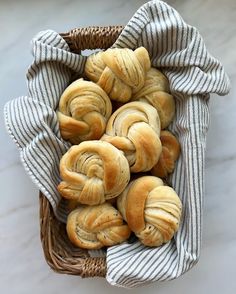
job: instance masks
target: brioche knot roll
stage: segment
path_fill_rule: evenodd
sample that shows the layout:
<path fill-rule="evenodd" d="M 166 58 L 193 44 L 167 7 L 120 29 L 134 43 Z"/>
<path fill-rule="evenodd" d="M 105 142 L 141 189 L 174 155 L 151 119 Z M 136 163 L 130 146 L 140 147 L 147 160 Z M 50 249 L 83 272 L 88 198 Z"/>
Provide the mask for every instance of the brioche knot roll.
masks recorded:
<path fill-rule="evenodd" d="M 82 248 L 89 249 L 99 249 L 105 246 L 110 246 L 121 243 L 129 238 L 131 232 L 128 226 L 124 224 L 123 219 L 119 211 L 115 209 L 112 205 L 108 203 L 103 204 L 94 206 L 88 206 L 80 207 L 75 210 L 69 214 L 66 227 L 68 236 L 71 242 L 75 245 Z"/>
<path fill-rule="evenodd" d="M 169 241 L 178 229 L 180 220 L 182 207 L 180 199 L 174 190 L 168 186 L 164 186 L 163 181 L 159 178 L 151 176 L 145 176 L 130 182 L 130 183 L 118 198 L 117 203 L 118 208 L 129 227 L 136 235 L 144 245 L 151 246 L 159 246 Z"/>
<path fill-rule="evenodd" d="M 151 171 L 152 175 L 162 178 L 167 178 L 168 175 L 173 172 L 175 167 L 175 163 L 178 158 L 180 154 L 180 145 L 177 139 L 171 132 L 167 131 L 161 131 L 160 139 L 162 144 L 162 151 L 159 159 L 157 163 L 153 168 Z"/>
<path fill-rule="evenodd" d="M 89 56 L 86 62 L 85 69 L 85 75 L 91 80 L 95 82 L 103 88 L 108 95 L 109 95 L 110 99 L 122 102 L 126 102 L 130 100 L 133 91 L 135 92 L 142 88 L 145 82 L 146 74 L 149 69 L 151 65 L 149 56 L 147 51 L 144 47 L 140 47 L 133 51 L 132 49 L 122 48 L 117 48 L 109 49 L 104 52 L 100 52 Z"/>
<path fill-rule="evenodd" d="M 159 137 L 160 133 L 160 123 L 158 114 L 155 108 L 145 103 L 139 102 L 131 102 L 124 105 L 115 111 L 107 122 L 106 132 L 101 139 L 110 143 L 119 149 L 123 151 L 129 163 L 131 172 L 149 171 L 158 161 L 162 149 Z"/>
<path fill-rule="evenodd" d="M 158 70 L 152 67 L 147 73 L 145 83 L 143 87 L 133 95 L 132 100 L 136 100 L 148 103 L 157 109 L 160 118 L 161 124 L 161 128 L 164 129 L 170 124 L 174 117 L 175 113 L 175 104 L 173 96 L 169 94 L 169 83 L 166 77 Z"/>
<path fill-rule="evenodd" d="M 79 79 L 69 85 L 63 93 L 60 99 L 59 105 L 58 118 L 61 134 L 64 139 L 69 141 L 73 144 L 77 144 L 85 140 L 100 139 L 105 130 L 107 120 L 110 116 L 112 111 L 112 106 L 109 98 L 103 89 L 96 84 L 82 79 Z"/>
<path fill-rule="evenodd" d="M 63 181 L 58 186 L 58 190 L 63 197 L 72 200 L 76 200 L 80 203 L 84 204 L 93 205 L 101 204 L 106 200 L 118 196 L 125 188 L 129 181 L 130 177 L 129 164 L 122 152 L 110 144 L 106 142 L 94 140 L 95 141 L 85 141 L 76 146 L 77 145 L 72 146 L 62 157 L 60 163 L 60 174 Z"/>

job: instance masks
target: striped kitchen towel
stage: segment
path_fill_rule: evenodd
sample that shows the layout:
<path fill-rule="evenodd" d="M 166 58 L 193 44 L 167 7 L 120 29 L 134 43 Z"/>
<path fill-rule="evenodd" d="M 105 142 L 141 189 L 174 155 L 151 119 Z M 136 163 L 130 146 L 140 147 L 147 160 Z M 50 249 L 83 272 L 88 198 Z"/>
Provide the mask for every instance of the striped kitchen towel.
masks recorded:
<path fill-rule="evenodd" d="M 171 280 L 181 275 L 190 269 L 199 259 L 201 243 L 202 221 L 202 204 L 204 193 L 204 171 L 206 135 L 209 123 L 209 93 L 227 94 L 229 90 L 229 81 L 220 62 L 209 54 L 199 33 L 195 28 L 185 23 L 177 11 L 161 1 L 152 1 L 143 5 L 134 15 L 125 27 L 113 47 L 127 47 L 133 49 L 143 45 L 150 54 L 152 66 L 160 68 L 169 79 L 171 92 L 175 96 L 176 108 L 176 116 L 169 128 L 179 139 L 182 151 L 174 172 L 168 180 L 181 198 L 183 205 L 183 215 L 179 230 L 171 241 L 159 248 L 150 248 L 146 247 L 136 240 L 132 244 L 124 243 L 107 249 L 107 279 L 110 284 L 130 288 L 155 281 Z M 21 160 L 31 179 L 49 200 L 54 210 L 55 214 L 60 220 L 65 221 L 65 212 L 63 205 L 59 205 L 60 197 L 57 191 L 57 185 L 60 181 L 59 168 L 59 161 L 70 145 L 61 138 L 55 111 L 61 94 L 71 81 L 72 76 L 80 76 L 83 71 L 86 57 L 71 53 L 67 44 L 56 32 L 50 30 L 39 33 L 32 42 L 34 61 L 27 73 L 29 95 L 8 102 L 5 107 L 5 120 L 8 131 L 19 148 Z"/>

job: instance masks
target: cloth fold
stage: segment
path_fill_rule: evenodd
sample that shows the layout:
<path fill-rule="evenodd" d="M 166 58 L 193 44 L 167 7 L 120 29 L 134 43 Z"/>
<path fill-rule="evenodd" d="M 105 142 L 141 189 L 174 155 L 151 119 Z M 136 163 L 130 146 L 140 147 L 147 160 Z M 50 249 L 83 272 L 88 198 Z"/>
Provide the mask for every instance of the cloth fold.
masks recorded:
<path fill-rule="evenodd" d="M 169 79 L 171 92 L 176 99 L 176 116 L 169 128 L 179 139 L 182 151 L 174 172 L 170 177 L 169 181 L 180 197 L 183 204 L 183 214 L 179 230 L 171 241 L 158 248 L 149 248 L 136 241 L 130 244 L 124 243 L 107 249 L 107 281 L 113 285 L 130 288 L 155 281 L 171 280 L 178 277 L 190 269 L 198 260 L 200 255 L 202 224 L 202 203 L 204 195 L 204 169 L 206 136 L 209 124 L 209 112 L 208 105 L 210 92 L 225 95 L 229 90 L 229 80 L 220 62 L 209 54 L 197 29 L 185 23 L 177 11 L 162 1 L 152 1 L 143 5 L 134 15 L 125 27 L 113 47 L 125 47 L 133 49 L 143 45 L 150 54 L 152 66 L 160 68 Z M 33 63 L 28 70 L 27 77 L 29 93 L 29 97 L 20 97 L 7 103 L 4 110 L 6 127 L 10 135 L 19 148 L 21 160 L 31 179 L 49 200 L 54 210 L 55 214 L 61 221 L 65 221 L 66 216 L 64 206 L 59 204 L 61 199 L 55 186 L 60 182 L 59 167 L 59 161 L 70 145 L 61 138 L 55 110 L 56 111 L 60 96 L 70 82 L 74 73 L 78 76 L 83 73 L 86 57 L 71 53 L 67 44 L 56 31 L 46 30 L 35 36 L 32 42 Z"/>

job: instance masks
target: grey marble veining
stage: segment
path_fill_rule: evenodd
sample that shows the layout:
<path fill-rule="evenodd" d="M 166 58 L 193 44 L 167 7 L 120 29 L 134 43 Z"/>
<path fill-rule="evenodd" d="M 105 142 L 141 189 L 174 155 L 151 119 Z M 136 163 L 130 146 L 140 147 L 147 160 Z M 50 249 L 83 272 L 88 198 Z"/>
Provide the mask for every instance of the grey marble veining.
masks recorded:
<path fill-rule="evenodd" d="M 231 79 L 232 87 L 230 94 L 225 97 L 211 96 L 210 105 L 210 126 L 207 139 L 205 189 L 202 252 L 199 263 L 190 271 L 178 279 L 170 282 L 155 283 L 146 287 L 130 291 L 137 293 L 192 293 L 220 293 L 231 294 L 236 293 L 235 267 L 236 253 L 236 233 L 235 229 L 236 219 L 236 177 L 235 173 L 236 163 L 236 71 L 235 67 L 236 61 L 235 49 L 236 45 L 236 0 L 230 0 L 222 1 L 218 0 L 171 0 L 166 1 L 179 11 L 185 21 L 198 28 L 204 39 L 208 50 L 222 62 Z M 40 242 L 39 233 L 38 191 L 29 179 L 20 163 L 18 151 L 6 133 L 3 124 L 3 119 L 1 115 L 0 141 L 1 145 L 0 172 L 1 197 L 0 214 L 0 292 L 12 294 L 29 293 L 94 293 L 129 293 L 124 289 L 113 288 L 103 279 L 82 279 L 78 277 L 56 274 L 51 271 L 45 262 Z M 70 0 L 36 1 L 22 0 L 2 1 L 0 3 L 0 26 L 2 31 L 0 45 L 0 103 L 1 113 L 5 102 L 18 96 L 27 94 L 25 75 L 27 68 L 32 60 L 29 43 L 31 39 L 38 31 L 50 28 L 62 33 L 77 26 L 125 24 L 134 13 L 145 1 L 135 0 L 126 1 L 122 0 L 111 1 L 107 0 L 95 1 Z"/>

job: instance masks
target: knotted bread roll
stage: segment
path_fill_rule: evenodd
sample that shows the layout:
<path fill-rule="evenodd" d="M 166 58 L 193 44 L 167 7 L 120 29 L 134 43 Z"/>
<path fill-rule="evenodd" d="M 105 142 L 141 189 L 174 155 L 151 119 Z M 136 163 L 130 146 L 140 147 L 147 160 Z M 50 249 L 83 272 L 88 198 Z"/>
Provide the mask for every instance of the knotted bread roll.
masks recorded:
<path fill-rule="evenodd" d="M 105 246 L 111 246 L 122 242 L 128 239 L 130 235 L 130 230 L 126 224 L 124 224 L 121 214 L 109 203 L 104 203 L 104 204 L 93 206 L 80 207 L 75 210 L 69 214 L 67 221 L 67 233 L 69 238 L 73 244 L 79 247 L 87 249 L 99 249 Z"/>
<path fill-rule="evenodd" d="M 129 165 L 125 157 L 122 152 L 110 144 L 106 142 L 94 140 L 95 141 L 85 141 L 76 146 L 72 146 L 62 157 L 60 163 L 60 173 L 63 180 L 58 186 L 58 190 L 62 196 L 68 199 L 75 200 L 83 204 L 94 205 L 102 203 L 106 200 L 117 196 L 124 190 L 129 181 L 130 177 Z"/>
<path fill-rule="evenodd" d="M 150 172 L 155 176 L 162 178 L 166 178 L 169 174 L 173 172 L 175 167 L 175 163 L 178 158 L 180 154 L 180 145 L 176 137 L 170 132 L 165 130 L 166 131 L 161 131 L 160 139 L 162 144 L 162 151 L 159 159 L 157 163 Z"/>
<path fill-rule="evenodd" d="M 143 87 L 133 95 L 132 100 L 136 100 L 148 103 L 157 109 L 160 118 L 161 124 L 162 129 L 166 128 L 174 118 L 175 110 L 175 104 L 173 96 L 169 94 L 169 83 L 166 77 L 158 70 L 152 67 L 147 73 L 145 83 Z"/>
<path fill-rule="evenodd" d="M 68 86 L 61 96 L 59 104 L 58 119 L 62 137 L 66 140 L 69 140 L 73 144 L 77 144 L 84 140 L 100 139 L 105 130 L 107 120 L 110 116 L 112 111 L 112 106 L 109 98 L 102 88 L 92 82 L 79 79 Z"/>
<path fill-rule="evenodd" d="M 119 197 L 118 196 L 117 205 L 118 209 L 127 223 L 129 227 L 136 235 L 144 245 L 151 246 L 159 246 L 169 241 L 178 229 L 180 221 L 182 207 L 180 199 L 174 190 L 168 186 L 164 186 L 163 181 L 159 178 L 151 176 L 145 176 L 130 182 L 130 183 Z"/>
<path fill-rule="evenodd" d="M 97 83 L 102 87 L 112 100 L 114 100 L 122 102 L 126 102 L 130 100 L 133 91 L 135 92 L 142 88 L 145 82 L 146 74 L 150 67 L 150 59 L 147 50 L 143 47 L 139 47 L 134 51 L 130 49 L 124 48 L 117 48 L 109 49 L 104 52 L 100 52 L 89 56 L 86 62 L 85 69 L 85 73 L 88 78 L 93 81 Z"/>
<path fill-rule="evenodd" d="M 119 149 L 123 151 L 129 163 L 131 172 L 149 171 L 158 161 L 162 149 L 159 137 L 160 133 L 160 123 L 158 114 L 155 108 L 143 102 L 130 102 L 117 109 L 112 115 L 108 121 L 106 129 L 106 133 L 102 136 L 101 140 L 109 142 Z"/>

